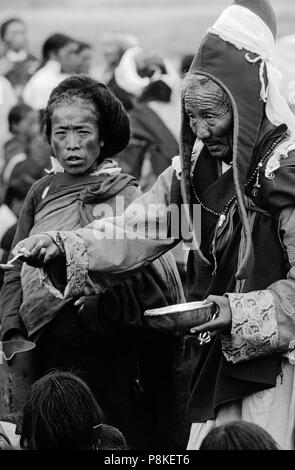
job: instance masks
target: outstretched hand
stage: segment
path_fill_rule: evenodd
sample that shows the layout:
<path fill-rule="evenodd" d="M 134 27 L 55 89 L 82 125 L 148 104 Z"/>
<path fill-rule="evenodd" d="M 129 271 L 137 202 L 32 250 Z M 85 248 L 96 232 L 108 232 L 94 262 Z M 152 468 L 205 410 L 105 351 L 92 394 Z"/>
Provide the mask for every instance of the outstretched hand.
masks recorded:
<path fill-rule="evenodd" d="M 40 267 L 59 256 L 61 252 L 58 247 L 53 241 L 49 235 L 43 234 L 37 234 L 39 235 L 34 235 L 21 241 L 16 245 L 12 251 L 13 255 L 22 254 L 20 260 L 25 262 L 29 265 L 35 267 Z"/>
<path fill-rule="evenodd" d="M 197 333 L 210 332 L 212 337 L 217 333 L 225 333 L 231 330 L 232 315 L 230 306 L 229 301 L 227 297 L 221 296 L 210 295 L 204 302 L 204 304 L 209 303 L 214 303 L 218 308 L 218 317 L 201 325 L 194 327 L 190 330 L 192 334 Z"/>

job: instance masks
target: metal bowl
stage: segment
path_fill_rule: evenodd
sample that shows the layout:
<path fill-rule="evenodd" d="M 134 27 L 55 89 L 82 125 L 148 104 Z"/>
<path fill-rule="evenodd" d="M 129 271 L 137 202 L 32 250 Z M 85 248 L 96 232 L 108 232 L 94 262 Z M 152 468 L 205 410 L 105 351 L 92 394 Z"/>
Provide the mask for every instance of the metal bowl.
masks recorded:
<path fill-rule="evenodd" d="M 177 304 L 161 308 L 148 310 L 144 312 L 144 317 L 147 323 L 150 327 L 166 333 L 179 334 L 184 334 L 188 333 L 192 327 L 200 325 L 209 321 L 214 313 L 216 307 L 212 302 L 204 305 L 204 301 L 196 301 L 187 303 Z"/>

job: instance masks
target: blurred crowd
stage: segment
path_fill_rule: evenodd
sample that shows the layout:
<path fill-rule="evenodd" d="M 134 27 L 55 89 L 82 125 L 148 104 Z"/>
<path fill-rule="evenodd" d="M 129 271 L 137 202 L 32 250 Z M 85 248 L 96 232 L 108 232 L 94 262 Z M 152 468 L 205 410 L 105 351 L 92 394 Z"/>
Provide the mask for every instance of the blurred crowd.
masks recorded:
<path fill-rule="evenodd" d="M 189 67 L 193 56 L 189 54 L 183 57 L 178 68 L 168 60 L 151 51 L 144 50 L 135 36 L 122 33 L 107 33 L 102 39 L 102 52 L 103 60 L 100 65 L 95 62 L 93 45 L 61 33 L 53 33 L 41 43 L 39 58 L 30 52 L 28 27 L 21 18 L 13 17 L 1 23 L 0 38 L 0 123 L 0 242 L 2 263 L 6 260 L 11 246 L 22 204 L 29 189 L 33 183 L 45 174 L 45 170 L 50 168 L 50 148 L 42 132 L 42 115 L 52 90 L 67 77 L 75 74 L 84 73 L 97 80 L 107 84 L 114 94 L 122 101 L 131 121 L 131 138 L 128 147 L 116 158 L 123 171 L 136 177 L 143 191 L 150 189 L 159 174 L 169 166 L 173 155 L 178 155 L 178 138 L 180 123 L 179 95 L 180 91 L 180 79 Z M 174 253 L 179 267 L 180 273 L 184 274 L 185 261 L 182 249 L 177 248 Z"/>
<path fill-rule="evenodd" d="M 45 109 L 52 91 L 67 78 L 79 74 L 84 74 L 108 86 L 112 93 L 120 100 L 129 116 L 131 136 L 128 146 L 113 158 L 123 172 L 136 178 L 143 193 L 150 190 L 160 174 L 171 165 L 172 158 L 179 154 L 179 139 L 181 112 L 181 80 L 190 67 L 194 55 L 188 54 L 182 57 L 178 66 L 156 52 L 144 49 L 137 38 L 129 34 L 109 33 L 102 38 L 102 64 L 95 60 L 93 45 L 59 32 L 49 35 L 40 46 L 40 53 L 38 57 L 31 53 L 27 26 L 21 18 L 13 17 L 3 22 L 0 27 L 0 255 L 0 263 L 7 263 L 25 199 L 33 183 L 49 173 L 54 163 L 51 148 L 45 136 L 44 117 Z M 87 384 L 77 375 L 59 370 L 44 375 L 32 385 L 22 412 L 16 416 L 0 416 L 0 448 L 54 449 L 128 450 L 128 435 L 124 437 L 120 430 L 105 423 L 104 414 Z M 217 426 L 207 435 L 199 450 L 241 450 L 251 449 L 278 450 L 278 446 L 268 434 L 256 425 L 234 422 L 229 425 Z M 291 36 L 280 41 L 278 45 L 281 58 L 281 70 L 287 62 L 285 93 L 291 107 L 294 106 L 295 81 L 291 80 L 293 72 L 291 54 L 295 39 Z M 183 285 L 186 273 L 187 253 L 180 244 L 172 250 Z M 151 360 L 149 350 L 146 362 L 150 361 L 147 375 L 153 376 L 153 365 L 162 354 L 160 349 L 157 357 L 157 343 L 154 337 L 153 346 L 155 361 Z M 104 363 L 106 372 L 124 374 L 124 369 L 119 371 L 118 359 L 113 355 L 114 369 Z M 150 388 L 160 396 L 161 380 L 159 376 Z M 117 354 L 125 361 L 120 342 L 116 337 Z M 61 322 L 59 334 L 64 335 L 66 328 Z M 107 337 L 106 345 L 101 344 L 104 354 L 110 341 Z M 136 394 L 141 395 L 140 382 L 137 382 Z M 50 334 L 43 350 L 45 356 L 47 346 L 51 340 Z M 72 80 L 90 80 L 84 75 Z M 108 311 L 114 308 L 115 302 L 111 299 Z M 170 361 L 169 350 L 162 363 Z M 164 432 L 159 418 L 159 434 Z M 140 361 L 136 352 L 136 368 Z M 48 195 L 42 190 L 42 200 Z M 139 284 L 134 283 L 141 296 Z M 4 280 L 0 276 L 0 289 Z M 154 401 L 152 404 L 160 417 Z M 165 346 L 161 337 L 158 342 Z M 110 176 L 114 174 L 111 167 Z M 147 342 L 149 349 L 151 340 Z"/>

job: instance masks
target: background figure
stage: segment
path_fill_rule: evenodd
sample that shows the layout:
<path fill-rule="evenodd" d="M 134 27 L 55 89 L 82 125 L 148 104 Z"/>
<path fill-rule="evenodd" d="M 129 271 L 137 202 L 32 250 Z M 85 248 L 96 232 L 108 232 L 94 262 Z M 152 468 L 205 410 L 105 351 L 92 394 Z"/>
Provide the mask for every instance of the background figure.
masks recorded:
<path fill-rule="evenodd" d="M 16 18 L 11 18 L 2 23 L 0 30 L 0 34 L 4 47 L 4 53 L 0 60 L 0 71 L 11 83 L 19 99 L 21 99 L 23 89 L 25 85 L 36 70 L 38 65 L 37 58 L 29 52 L 28 48 L 27 33 L 26 26 L 23 20 L 15 17 Z"/>
<path fill-rule="evenodd" d="M 18 188 L 8 188 L 3 203 L 0 207 L 0 263 L 5 263 L 7 262 L 17 225 L 18 218 L 26 195 L 26 188 L 24 192 L 23 187 Z M 0 271 L 0 288 L 2 287 L 4 275 L 4 271 Z"/>
<path fill-rule="evenodd" d="M 133 47 L 138 46 L 139 43 L 137 38 L 131 34 L 119 33 L 108 33 L 103 36 L 102 41 L 102 53 L 104 62 L 102 66 L 97 67 L 93 72 L 93 78 L 94 78 L 108 85 L 114 77 L 114 72 L 120 61 L 123 55 L 129 48 Z"/>
<path fill-rule="evenodd" d="M 34 450 L 99 450 L 99 446 L 112 441 L 111 436 L 120 435 L 115 428 L 104 427 L 102 423 L 103 419 L 103 413 L 86 383 L 82 379 L 70 372 L 52 371 L 34 383 L 28 396 L 23 413 L 20 445 L 23 449 Z M 125 440 L 122 435 L 122 446 Z"/>
<path fill-rule="evenodd" d="M 79 52 L 79 42 L 63 34 L 57 33 L 52 35 L 44 42 L 42 50 L 42 63 L 40 68 L 30 80 L 24 89 L 23 96 L 24 101 L 33 108 L 37 110 L 45 109 L 51 92 L 58 84 L 68 76 L 77 73 L 81 64 L 81 60 Z"/>
<path fill-rule="evenodd" d="M 5 77 L 0 75 L 0 124 L 1 122 L 0 129 L 0 172 L 4 164 L 4 149 L 3 147 L 5 142 L 6 142 L 10 135 L 8 121 L 8 115 L 10 110 L 13 106 L 17 104 L 17 98 L 15 92 L 10 83 Z"/>
<path fill-rule="evenodd" d="M 93 50 L 92 46 L 88 43 L 84 42 L 79 42 L 79 47 L 77 52 L 79 59 L 80 57 L 80 62 L 77 67 L 76 72 L 77 73 L 83 73 L 92 76 L 92 68 L 93 54 Z"/>
<path fill-rule="evenodd" d="M 199 450 L 206 450 L 208 451 L 217 450 L 279 450 L 278 444 L 274 440 L 269 433 L 259 426 L 253 423 L 240 420 L 241 421 L 234 421 L 216 427 L 209 432 L 202 442 Z"/>
<path fill-rule="evenodd" d="M 27 145 L 32 139 L 40 133 L 40 114 L 27 105 L 22 103 L 12 107 L 8 115 L 9 130 L 12 136 L 4 145 L 4 158 L 6 164 L 12 160 L 17 155 L 26 153 Z"/>
<path fill-rule="evenodd" d="M 25 104 L 18 104 L 11 109 L 8 116 L 9 129 L 13 137 L 6 142 L 4 146 L 4 158 L 5 162 L 1 176 L 1 196 L 3 201 L 7 187 L 14 187 L 21 183 L 25 188 L 29 187 L 38 179 L 44 175 L 44 169 L 50 165 L 50 148 L 41 133 L 40 113 Z"/>
<path fill-rule="evenodd" d="M 137 102 L 129 112 L 131 128 L 131 139 L 127 148 L 117 158 L 125 172 L 131 174 L 138 180 L 142 190 L 146 191 L 151 188 L 157 178 L 171 163 L 172 157 L 179 154 L 178 138 L 180 123 L 180 113 L 176 112 L 175 104 L 172 99 L 175 77 L 167 72 L 167 68 L 163 60 L 157 56 L 145 55 L 138 73 L 144 76 L 146 85 L 141 92 Z M 131 90 L 133 77 L 130 68 L 130 83 L 126 71 L 124 86 Z M 155 80 L 148 78 L 156 75 Z"/>

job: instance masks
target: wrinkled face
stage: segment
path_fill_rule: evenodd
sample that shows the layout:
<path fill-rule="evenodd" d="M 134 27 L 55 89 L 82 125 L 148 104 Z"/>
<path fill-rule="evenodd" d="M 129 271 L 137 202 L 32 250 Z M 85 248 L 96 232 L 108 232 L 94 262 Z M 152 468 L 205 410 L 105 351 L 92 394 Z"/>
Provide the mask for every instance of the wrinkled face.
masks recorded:
<path fill-rule="evenodd" d="M 66 103 L 58 105 L 54 108 L 52 116 L 52 123 L 51 144 L 54 155 L 62 165 L 66 173 L 78 176 L 84 174 L 88 174 L 96 168 L 98 158 L 100 154 L 101 148 L 97 118 L 95 114 L 95 109 L 87 102 L 80 100 L 71 104 Z"/>
<path fill-rule="evenodd" d="M 190 127 L 198 139 L 202 140 L 212 157 L 230 163 L 232 159 L 232 142 L 233 124 L 232 109 L 228 98 L 226 94 L 219 85 L 210 80 L 204 83 L 201 83 L 197 81 L 189 85 L 185 91 L 185 110 L 190 120 Z"/>
<path fill-rule="evenodd" d="M 9 24 L 5 34 L 4 40 L 8 47 L 10 49 L 16 52 L 18 52 L 21 50 L 26 48 L 27 46 L 26 28 L 24 24 L 21 22 L 17 21 L 13 21 L 13 22 Z"/>
<path fill-rule="evenodd" d="M 65 46 L 60 49 L 56 54 L 55 58 L 61 65 L 61 71 L 66 74 L 72 75 L 78 72 L 79 66 L 81 61 L 79 51 L 79 45 L 74 42 L 70 42 Z"/>

